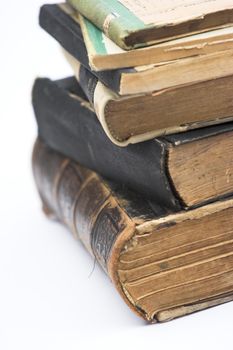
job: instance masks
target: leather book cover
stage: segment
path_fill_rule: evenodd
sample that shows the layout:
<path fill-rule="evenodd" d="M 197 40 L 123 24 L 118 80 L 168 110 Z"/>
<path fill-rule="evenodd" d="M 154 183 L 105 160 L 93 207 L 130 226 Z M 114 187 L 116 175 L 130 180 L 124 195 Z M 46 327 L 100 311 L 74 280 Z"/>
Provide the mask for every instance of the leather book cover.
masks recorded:
<path fill-rule="evenodd" d="M 115 183 L 107 181 L 95 173 L 56 152 L 39 140 L 35 144 L 33 155 L 33 171 L 36 184 L 43 204 L 44 212 L 67 226 L 76 238 L 80 239 L 84 246 L 100 264 L 111 280 L 124 300 L 134 312 L 148 321 L 153 322 L 162 322 L 233 300 L 233 265 L 232 248 L 233 200 L 229 199 L 186 212 L 182 211 L 171 215 L 159 202 L 155 202 L 153 206 L 144 198 Z"/>
<path fill-rule="evenodd" d="M 231 174 L 233 161 L 232 157 L 233 141 L 233 122 L 190 131 L 183 133 L 165 136 L 122 148 L 113 144 L 106 135 L 84 93 L 75 78 L 71 77 L 62 80 L 54 81 L 45 78 L 37 79 L 34 85 L 32 97 L 35 114 L 37 120 L 39 136 L 47 145 L 106 177 L 124 185 L 136 191 L 153 200 L 158 201 L 170 212 L 203 204 L 230 195 L 233 184 Z M 175 164 L 171 166 L 176 150 L 178 151 Z M 182 177 L 186 170 L 187 176 Z"/>

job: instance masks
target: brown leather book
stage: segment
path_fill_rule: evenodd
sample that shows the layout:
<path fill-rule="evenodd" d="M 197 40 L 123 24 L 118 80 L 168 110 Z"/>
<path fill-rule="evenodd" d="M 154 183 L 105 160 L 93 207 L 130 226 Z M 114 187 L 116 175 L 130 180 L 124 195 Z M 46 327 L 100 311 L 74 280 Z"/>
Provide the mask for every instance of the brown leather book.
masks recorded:
<path fill-rule="evenodd" d="M 115 286 L 127 304 L 139 315 L 151 322 L 160 322 L 165 321 L 223 303 L 233 300 L 233 199 L 224 200 L 195 209 L 174 214 L 170 214 L 157 203 L 153 203 L 135 193 L 102 178 L 92 171 L 83 167 L 53 150 L 39 140 L 35 144 L 33 155 L 33 168 L 35 180 L 43 203 L 44 210 L 47 214 L 56 218 L 66 225 L 96 259 L 107 273 Z"/>

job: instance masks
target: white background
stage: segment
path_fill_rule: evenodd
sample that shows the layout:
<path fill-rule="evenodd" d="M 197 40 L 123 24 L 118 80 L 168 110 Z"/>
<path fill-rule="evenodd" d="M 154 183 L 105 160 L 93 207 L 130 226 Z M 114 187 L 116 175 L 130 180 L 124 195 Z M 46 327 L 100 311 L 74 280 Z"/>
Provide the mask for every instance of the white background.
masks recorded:
<path fill-rule="evenodd" d="M 93 270 L 93 261 L 79 243 L 74 240 L 67 230 L 58 224 L 46 219 L 40 209 L 40 203 L 33 183 L 30 164 L 31 150 L 36 134 L 36 127 L 30 103 L 30 90 L 35 76 L 48 76 L 52 78 L 62 78 L 71 73 L 60 52 L 58 45 L 38 27 L 38 10 L 42 2 L 38 0 L 6 1 L 1 0 L 0 15 L 0 117 L 1 124 L 0 145 L 0 349 L 34 350 L 87 349 L 113 349 L 122 348 L 141 349 L 147 346 L 151 349 L 203 349 L 207 347 L 213 349 L 233 349 L 233 303 L 221 306 L 161 325 L 147 325 L 130 311 L 118 295 L 111 283 L 97 265 Z"/>

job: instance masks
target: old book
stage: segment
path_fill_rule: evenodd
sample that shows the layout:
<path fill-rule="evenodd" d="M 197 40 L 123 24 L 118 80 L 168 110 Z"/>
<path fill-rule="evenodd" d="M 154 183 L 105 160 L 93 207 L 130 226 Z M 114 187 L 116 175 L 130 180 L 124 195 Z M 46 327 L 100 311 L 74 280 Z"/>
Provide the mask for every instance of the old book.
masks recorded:
<path fill-rule="evenodd" d="M 167 0 L 163 1 L 153 0 L 88 0 L 68 0 L 67 2 L 88 19 L 92 22 L 112 40 L 121 47 L 125 49 L 130 49 L 138 47 L 151 45 L 151 44 L 175 38 L 189 35 L 193 33 L 198 33 L 212 29 L 228 25 L 233 22 L 233 5 L 231 0 L 212 0 L 207 2 L 204 0 L 186 0 L 182 1 L 178 0 Z"/>
<path fill-rule="evenodd" d="M 163 62 L 147 66 L 98 72 L 93 72 L 97 77 L 101 81 L 113 91 L 120 95 L 125 95 L 149 92 L 159 90 L 178 85 L 212 79 L 223 76 L 233 74 L 232 58 L 233 54 L 233 50 L 228 50 L 204 55 L 198 56 L 196 51 L 192 52 L 195 57 L 180 60 L 167 63 Z M 46 5 L 41 8 L 40 17 L 40 25 L 57 40 L 65 50 L 74 56 L 70 59 L 75 67 L 79 64 L 74 59 L 75 57 L 78 61 L 88 69 L 91 70 L 89 63 L 85 46 L 80 28 L 71 17 L 66 14 L 58 5 Z M 214 49 L 215 43 L 207 44 L 198 42 L 197 44 L 198 50 Z M 184 53 L 190 54 L 192 45 L 189 43 L 183 49 Z M 228 39 L 226 47 L 233 48 L 232 34 Z M 222 39 L 216 36 L 216 45 L 220 45 Z M 93 34 L 94 42 L 97 42 L 98 35 Z M 145 57 L 151 57 L 148 52 Z M 178 52 L 181 48 L 181 44 L 179 44 Z M 132 50 L 126 54 L 133 54 Z M 172 47 L 171 52 L 176 52 Z M 95 33 L 91 29 L 90 33 Z M 117 57 L 117 62 L 121 61 Z M 124 57 L 122 63 L 125 62 Z M 158 53 L 158 60 L 160 56 Z"/>
<path fill-rule="evenodd" d="M 72 7 L 65 3 L 56 5 L 46 5 L 42 6 L 40 14 L 40 25 L 59 41 L 62 46 L 83 64 L 86 65 L 89 63 L 92 70 L 96 71 L 105 70 L 112 70 L 111 74 L 115 74 L 114 69 L 120 68 L 159 64 L 170 61 L 188 57 L 197 56 L 233 49 L 233 26 L 215 30 L 208 32 L 190 36 L 185 38 L 174 40 L 144 48 L 127 51 L 122 49 L 113 42 L 100 30 L 83 16 L 77 14 Z M 122 73 L 127 74 L 128 70 L 123 70 Z"/>
<path fill-rule="evenodd" d="M 172 212 L 196 206 L 231 195 L 233 187 L 233 122 L 218 125 L 168 136 L 164 136 L 156 139 L 122 148 L 115 145 L 109 140 L 97 119 L 95 114 L 75 78 L 68 78 L 60 81 L 52 81 L 48 79 L 37 79 L 33 89 L 33 105 L 37 121 L 39 136 L 47 145 L 106 177 L 124 185 L 148 197 L 157 201 L 168 211 Z"/>
<path fill-rule="evenodd" d="M 88 53 L 89 62 L 92 69 L 97 71 L 100 70 L 139 66 L 151 64 L 159 64 L 162 62 L 166 62 L 183 58 L 201 55 L 210 54 L 210 53 L 232 49 L 232 26 L 198 34 L 143 48 L 128 51 L 124 50 L 118 46 L 112 41 L 101 31 L 83 16 L 79 15 L 80 19 L 79 19 Z"/>
<path fill-rule="evenodd" d="M 193 84 L 215 79 L 233 74 L 233 67 L 232 63 L 233 57 L 233 50 L 197 57 L 182 59 L 157 66 L 151 66 L 135 67 L 134 69 L 123 72 L 118 72 L 118 76 L 120 77 L 115 84 L 118 88 L 117 95 L 132 95 L 145 93 L 149 93 L 177 87 L 184 85 Z M 81 63 L 72 56 L 67 51 L 63 50 L 66 58 L 75 72 L 79 74 L 79 68 Z M 97 76 L 92 72 L 93 75 Z"/>
<path fill-rule="evenodd" d="M 144 199 L 131 192 L 101 178 L 95 173 L 62 156 L 49 148 L 39 140 L 34 147 L 33 162 L 33 168 L 35 180 L 43 203 L 44 210 L 48 215 L 55 217 L 68 227 L 100 264 L 107 273 L 124 300 L 138 315 L 151 322 L 162 322 L 219 304 L 233 300 L 233 199 L 222 201 L 189 211 L 171 215 L 158 203 L 153 206 Z"/>
<path fill-rule="evenodd" d="M 209 125 L 222 123 L 233 119 L 233 102 L 232 98 L 233 90 L 233 75 L 221 77 L 213 80 L 203 81 L 162 90 L 148 94 L 139 94 L 121 97 L 108 88 L 103 84 L 88 70 L 84 66 L 78 65 L 76 60 L 74 61 L 73 57 L 67 54 L 70 62 L 74 70 L 76 77 L 94 109 L 101 124 L 106 133 L 112 142 L 120 146 L 125 146 L 131 143 L 136 143 L 151 139 L 158 136 L 186 131 L 192 129 L 203 127 Z"/>

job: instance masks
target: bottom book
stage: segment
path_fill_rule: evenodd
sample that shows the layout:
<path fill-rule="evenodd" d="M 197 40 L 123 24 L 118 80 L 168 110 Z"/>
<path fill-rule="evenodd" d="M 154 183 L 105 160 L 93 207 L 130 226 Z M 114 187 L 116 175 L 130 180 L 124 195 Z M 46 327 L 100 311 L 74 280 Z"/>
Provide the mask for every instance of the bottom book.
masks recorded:
<path fill-rule="evenodd" d="M 107 273 L 115 286 L 127 304 L 139 315 L 151 322 L 162 322 L 233 300 L 233 199 L 222 200 L 196 209 L 173 214 L 168 212 L 157 203 L 149 201 L 137 194 L 117 184 L 104 179 L 92 171 L 85 168 L 51 149 L 38 139 L 33 150 L 33 171 L 38 190 L 42 200 L 44 211 L 66 225 L 96 259 Z"/>

